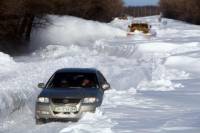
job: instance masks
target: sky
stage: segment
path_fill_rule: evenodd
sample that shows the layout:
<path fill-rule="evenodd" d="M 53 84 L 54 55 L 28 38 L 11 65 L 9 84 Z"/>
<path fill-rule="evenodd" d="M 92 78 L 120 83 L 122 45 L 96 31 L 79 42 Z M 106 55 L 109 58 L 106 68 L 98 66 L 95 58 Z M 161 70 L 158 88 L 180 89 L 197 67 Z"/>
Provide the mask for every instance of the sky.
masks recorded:
<path fill-rule="evenodd" d="M 157 4 L 159 0 L 124 0 L 125 4 L 128 5 L 156 5 Z"/>

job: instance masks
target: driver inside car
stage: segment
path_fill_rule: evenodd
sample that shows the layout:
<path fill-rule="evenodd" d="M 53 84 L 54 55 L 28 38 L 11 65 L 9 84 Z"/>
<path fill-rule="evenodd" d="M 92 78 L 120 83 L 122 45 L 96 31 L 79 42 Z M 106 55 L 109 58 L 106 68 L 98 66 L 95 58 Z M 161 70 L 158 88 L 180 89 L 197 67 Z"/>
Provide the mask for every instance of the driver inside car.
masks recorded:
<path fill-rule="evenodd" d="M 81 85 L 83 86 L 81 87 L 93 87 L 93 82 L 92 81 L 88 79 L 85 79 L 83 80 Z"/>

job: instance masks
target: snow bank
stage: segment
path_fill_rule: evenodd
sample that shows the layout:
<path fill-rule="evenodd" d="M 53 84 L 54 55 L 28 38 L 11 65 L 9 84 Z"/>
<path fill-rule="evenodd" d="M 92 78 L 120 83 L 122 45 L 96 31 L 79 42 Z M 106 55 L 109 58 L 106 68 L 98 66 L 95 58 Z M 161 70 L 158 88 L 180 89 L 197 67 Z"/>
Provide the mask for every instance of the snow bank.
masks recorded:
<path fill-rule="evenodd" d="M 182 70 L 188 70 L 186 71 L 191 72 L 196 73 L 194 72 L 200 73 L 199 69 L 200 67 L 200 61 L 199 59 L 185 56 L 175 56 L 173 57 L 169 57 L 166 63 L 166 65 L 167 65 L 171 67 L 175 66 Z"/>
<path fill-rule="evenodd" d="M 36 55 L 37 55 L 37 54 L 44 59 L 48 59 L 46 58 L 50 59 L 61 58 L 67 56 L 72 56 L 70 57 L 76 56 L 80 56 L 83 54 L 79 52 L 82 50 L 80 49 L 82 48 L 75 45 L 61 46 L 63 45 L 48 45 L 48 46 L 41 50 L 33 54 Z"/>
<path fill-rule="evenodd" d="M 200 46 L 198 42 L 193 42 L 180 44 L 176 43 L 158 42 L 156 42 L 152 43 L 146 43 L 138 45 L 137 50 L 141 53 L 139 59 L 140 63 L 145 61 L 150 63 L 151 61 L 152 71 L 152 80 L 150 81 L 143 81 L 138 85 L 137 89 L 140 90 L 146 91 L 150 90 L 159 91 L 170 91 L 183 87 L 183 85 L 179 83 L 173 83 L 172 80 L 175 80 L 186 79 L 190 78 L 191 73 L 190 75 L 188 72 L 192 72 L 192 73 L 196 72 L 200 73 L 199 72 L 198 68 L 200 67 L 199 64 L 199 55 L 198 53 Z M 193 68 L 192 70 L 190 69 Z"/>
<path fill-rule="evenodd" d="M 60 133 L 76 133 L 80 132 L 89 133 L 93 132 L 98 133 L 115 133 L 112 130 L 113 125 L 115 125 L 115 123 L 113 122 L 107 117 L 103 114 L 101 110 L 97 109 L 95 113 L 88 113 L 84 114 L 83 118 L 76 124 L 72 124 L 68 126 L 68 127 L 61 130 Z"/>
<path fill-rule="evenodd" d="M 128 31 L 128 27 L 132 22 L 132 18 L 130 17 L 128 17 L 128 20 L 121 20 L 117 18 L 114 19 L 110 24 L 111 26 L 119 28 L 125 31 Z"/>
<path fill-rule="evenodd" d="M 139 84 L 137 89 L 139 90 L 146 91 L 172 91 L 176 89 L 174 88 L 178 88 L 183 87 L 183 85 L 179 83 L 177 84 L 172 83 L 170 80 L 167 80 L 163 79 L 161 80 L 155 80 L 148 82 L 144 81 Z"/>
<path fill-rule="evenodd" d="M 8 89 L 9 84 L 8 81 L 14 82 L 16 83 L 17 81 L 11 79 L 17 75 L 12 74 L 14 73 L 18 73 L 16 72 L 18 69 L 19 65 L 15 62 L 13 58 L 8 55 L 4 53 L 0 52 L 0 87 L 0 119 L 2 115 L 6 115 L 18 108 L 21 107 L 22 104 L 24 104 L 19 97 L 18 93 L 22 93 L 17 90 L 15 90 L 15 87 L 11 88 Z"/>
<path fill-rule="evenodd" d="M 66 17 L 48 16 L 50 20 L 53 25 L 48 26 L 46 29 L 41 29 L 34 32 L 33 37 L 33 42 L 36 46 L 38 44 L 37 43 L 44 45 L 55 44 L 60 45 L 79 44 L 84 45 L 82 44 L 88 45 L 89 42 L 92 42 L 98 39 L 105 38 L 110 38 L 122 36 L 126 36 L 126 32 L 115 27 L 110 26 L 107 24 L 102 23 L 94 21 L 90 21 L 79 18 L 73 17 L 68 16 Z"/>
<path fill-rule="evenodd" d="M 180 47 L 181 46 L 174 43 L 157 42 L 155 42 L 153 43 L 145 43 L 138 46 L 138 49 L 143 52 L 147 52 L 158 53 L 164 53 L 171 52 L 171 51 Z"/>
<path fill-rule="evenodd" d="M 5 73 L 10 71 L 16 67 L 16 64 L 12 57 L 11 57 L 8 55 L 1 52 L 0 53 L 0 74 Z"/>

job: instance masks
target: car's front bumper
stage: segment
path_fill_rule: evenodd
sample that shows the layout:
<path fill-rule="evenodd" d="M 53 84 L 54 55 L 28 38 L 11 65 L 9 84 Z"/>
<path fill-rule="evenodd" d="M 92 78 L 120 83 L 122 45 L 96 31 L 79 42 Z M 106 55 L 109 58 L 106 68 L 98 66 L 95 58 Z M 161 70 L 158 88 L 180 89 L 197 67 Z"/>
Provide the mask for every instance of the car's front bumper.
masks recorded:
<path fill-rule="evenodd" d="M 35 115 L 36 119 L 50 119 L 63 120 L 67 120 L 80 119 L 83 112 L 95 112 L 96 108 L 96 103 L 90 104 L 83 104 L 79 105 L 78 110 L 77 112 L 73 113 L 69 113 L 63 114 L 65 113 L 59 113 L 59 114 L 54 112 L 54 106 L 52 104 L 38 103 L 36 105 L 36 110 Z"/>

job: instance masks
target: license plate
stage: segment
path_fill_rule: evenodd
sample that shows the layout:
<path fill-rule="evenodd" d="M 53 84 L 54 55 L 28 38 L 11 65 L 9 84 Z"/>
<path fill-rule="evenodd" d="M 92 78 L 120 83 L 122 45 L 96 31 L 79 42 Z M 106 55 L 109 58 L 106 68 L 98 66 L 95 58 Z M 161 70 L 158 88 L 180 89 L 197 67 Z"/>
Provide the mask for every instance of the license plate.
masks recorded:
<path fill-rule="evenodd" d="M 62 112 L 60 113 L 69 112 L 73 112 L 71 113 L 76 112 L 77 112 L 77 111 L 76 107 L 73 107 L 70 106 L 66 107 L 56 107 L 55 110 L 57 112 Z"/>

